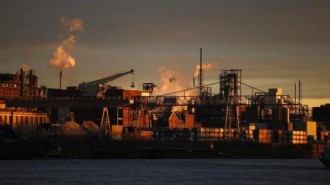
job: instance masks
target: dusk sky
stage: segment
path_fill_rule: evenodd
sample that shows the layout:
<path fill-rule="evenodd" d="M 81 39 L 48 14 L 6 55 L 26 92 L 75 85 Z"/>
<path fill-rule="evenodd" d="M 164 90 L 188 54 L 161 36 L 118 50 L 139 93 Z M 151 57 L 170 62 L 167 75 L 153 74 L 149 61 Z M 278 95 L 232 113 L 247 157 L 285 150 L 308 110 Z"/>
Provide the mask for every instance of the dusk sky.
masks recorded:
<path fill-rule="evenodd" d="M 283 88 L 284 94 L 294 96 L 294 83 L 301 79 L 303 86 L 303 103 L 313 106 L 330 102 L 330 0 L 324 0 L 161 0 L 100 0 L 96 1 L 78 0 L 0 0 L 0 72 L 16 72 L 24 65 L 35 71 L 39 79 L 39 85 L 45 85 L 52 88 L 59 88 L 58 69 L 50 62 L 59 47 L 71 38 L 71 42 L 67 49 L 75 64 L 63 69 L 63 86 L 76 86 L 80 83 L 94 80 L 131 69 L 135 70 L 134 80 L 137 89 L 142 89 L 143 82 L 155 82 L 160 89 L 166 78 L 175 77 L 183 88 L 191 87 L 195 68 L 199 63 L 199 49 L 204 48 L 204 63 L 212 64 L 212 68 L 205 73 L 205 84 L 219 81 L 219 72 L 224 69 L 242 69 L 242 82 L 266 91 L 270 88 Z M 132 76 L 126 75 L 110 84 L 130 89 Z M 66 23 L 70 19 L 82 25 L 75 30 L 70 30 Z M 251 90 L 245 88 L 242 94 L 251 94 Z M 213 86 L 213 94 L 218 92 L 219 86 Z"/>

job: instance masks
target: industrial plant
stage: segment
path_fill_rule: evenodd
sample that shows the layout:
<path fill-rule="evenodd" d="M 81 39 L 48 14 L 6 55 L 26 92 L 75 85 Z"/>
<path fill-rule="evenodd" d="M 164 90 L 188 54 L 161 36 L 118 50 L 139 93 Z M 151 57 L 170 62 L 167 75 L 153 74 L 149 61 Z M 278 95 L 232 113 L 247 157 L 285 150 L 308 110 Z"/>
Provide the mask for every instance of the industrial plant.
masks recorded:
<path fill-rule="evenodd" d="M 205 84 L 203 77 L 203 52 L 200 48 L 200 62 L 198 72 L 194 80 L 194 87 L 159 95 L 154 92 L 158 85 L 153 82 L 143 83 L 142 90 L 124 89 L 107 84 L 112 81 L 127 75 L 132 75 L 136 72 L 133 68 L 104 78 L 82 83 L 62 89 L 62 69 L 59 74 L 60 89 L 48 88 L 44 86 L 38 86 L 38 78 L 34 70 L 22 69 L 16 73 L 0 73 L 0 115 L 1 159 L 14 158 L 37 158 L 50 157 L 73 158 L 213 158 L 217 157 L 248 158 L 318 158 L 324 149 L 324 144 L 328 143 L 329 113 L 329 105 L 311 109 L 307 106 L 302 104 L 302 84 L 299 80 L 295 87 L 295 93 L 294 97 L 284 94 L 282 88 L 270 88 L 264 91 L 243 82 L 244 77 L 242 69 L 222 69 L 218 77 L 219 81 L 211 84 Z M 242 95 L 242 86 L 251 89 L 252 95 Z M 213 94 L 211 86 L 218 85 L 218 94 Z M 134 80 L 131 87 L 135 88 Z"/>

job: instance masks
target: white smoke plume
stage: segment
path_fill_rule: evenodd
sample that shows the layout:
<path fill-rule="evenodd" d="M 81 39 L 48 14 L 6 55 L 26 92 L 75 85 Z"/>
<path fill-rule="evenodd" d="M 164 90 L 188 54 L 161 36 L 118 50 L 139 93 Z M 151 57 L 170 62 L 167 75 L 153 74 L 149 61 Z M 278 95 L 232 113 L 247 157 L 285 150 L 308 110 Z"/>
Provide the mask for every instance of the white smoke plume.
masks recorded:
<path fill-rule="evenodd" d="M 187 89 L 187 85 L 188 81 L 182 74 L 174 70 L 169 69 L 163 66 L 158 69 L 158 70 L 160 74 L 160 83 L 155 90 L 155 94 L 158 95 L 162 95 L 175 92 L 180 91 Z M 176 94 L 174 94 L 172 95 L 179 96 L 184 96 L 182 95 L 188 96 L 192 96 L 197 93 L 196 92 L 192 90 L 187 91 Z"/>
<path fill-rule="evenodd" d="M 24 64 L 22 67 L 22 69 L 24 72 L 28 72 L 30 70 L 29 66 Z"/>
<path fill-rule="evenodd" d="M 210 63 L 203 63 L 202 68 L 203 72 L 205 72 L 211 70 L 213 68 L 214 64 Z M 200 70 L 200 65 L 196 65 L 194 76 L 195 77 L 199 76 Z"/>
<path fill-rule="evenodd" d="M 83 31 L 83 21 L 80 19 L 71 19 L 64 17 L 62 17 L 60 21 L 62 25 L 62 26 L 66 28 L 69 35 L 68 36 L 56 49 L 53 53 L 48 63 L 60 69 L 65 68 L 69 68 L 74 67 L 76 63 L 74 58 L 73 58 L 71 54 L 73 49 L 76 42 L 76 37 L 75 33 Z"/>

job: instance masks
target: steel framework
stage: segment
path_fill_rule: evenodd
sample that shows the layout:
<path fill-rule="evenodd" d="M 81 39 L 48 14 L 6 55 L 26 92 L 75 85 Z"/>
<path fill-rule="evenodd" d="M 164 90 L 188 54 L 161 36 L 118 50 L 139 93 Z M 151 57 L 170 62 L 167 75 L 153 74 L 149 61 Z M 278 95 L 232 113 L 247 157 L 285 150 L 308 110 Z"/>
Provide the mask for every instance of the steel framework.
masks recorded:
<path fill-rule="evenodd" d="M 239 131 L 240 126 L 239 125 L 238 105 L 241 101 L 241 71 L 243 70 L 237 69 L 233 69 L 229 70 L 222 70 L 220 76 L 219 74 L 220 80 L 220 99 L 221 99 L 225 100 L 226 104 L 225 115 L 225 137 L 227 137 L 227 129 L 235 128 Z"/>

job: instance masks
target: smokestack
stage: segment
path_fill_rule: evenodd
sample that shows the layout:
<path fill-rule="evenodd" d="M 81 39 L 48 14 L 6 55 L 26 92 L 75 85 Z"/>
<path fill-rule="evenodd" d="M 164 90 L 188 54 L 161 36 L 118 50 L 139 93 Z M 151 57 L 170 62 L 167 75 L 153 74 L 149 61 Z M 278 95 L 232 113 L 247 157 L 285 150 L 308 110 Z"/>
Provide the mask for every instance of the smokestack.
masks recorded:
<path fill-rule="evenodd" d="M 297 93 L 296 86 L 296 82 L 294 85 L 294 97 L 295 109 L 295 113 L 297 111 L 297 107 L 296 94 Z"/>
<path fill-rule="evenodd" d="M 300 80 L 298 82 L 298 96 L 299 110 L 298 108 L 299 114 L 299 121 L 302 121 L 302 117 L 301 113 L 302 109 L 302 84 Z"/>
<path fill-rule="evenodd" d="M 202 70 L 203 72 L 203 67 L 202 63 L 203 53 L 202 48 L 200 48 L 200 68 L 199 75 L 199 79 L 200 85 L 199 83 L 200 93 L 200 97 L 202 95 L 203 83 L 203 76 L 202 78 L 203 75 Z"/>
<path fill-rule="evenodd" d="M 193 77 L 193 87 L 195 87 L 195 77 Z"/>
<path fill-rule="evenodd" d="M 62 78 L 62 69 L 60 69 L 60 89 L 61 91 Z"/>

